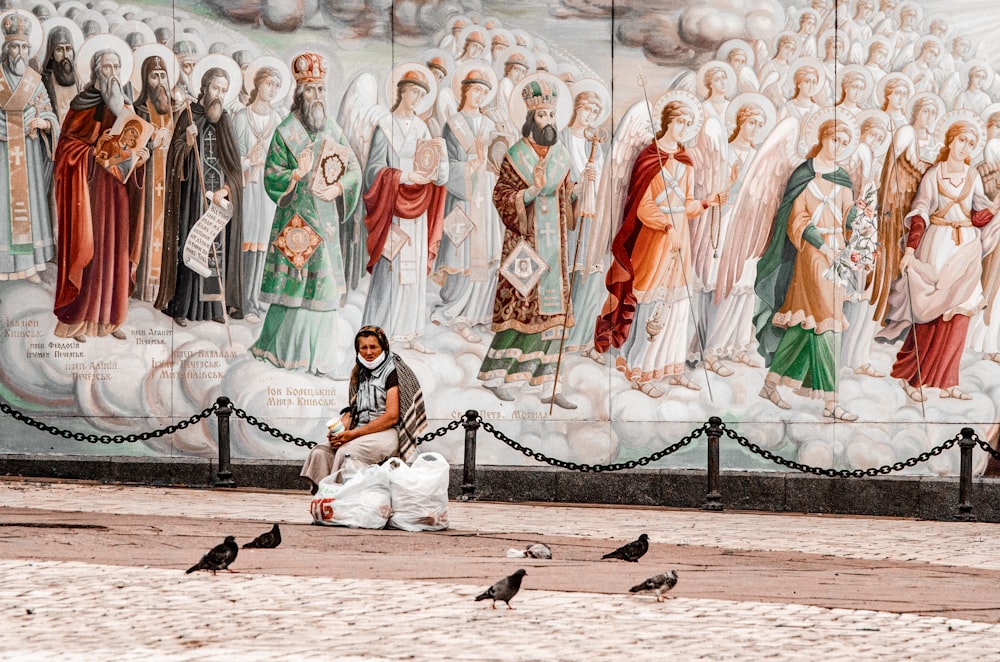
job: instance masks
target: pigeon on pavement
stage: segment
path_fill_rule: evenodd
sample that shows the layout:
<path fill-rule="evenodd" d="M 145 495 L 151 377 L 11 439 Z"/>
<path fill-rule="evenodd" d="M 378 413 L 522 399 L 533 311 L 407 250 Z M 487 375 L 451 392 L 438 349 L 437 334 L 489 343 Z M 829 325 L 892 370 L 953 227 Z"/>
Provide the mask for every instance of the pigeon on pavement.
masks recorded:
<path fill-rule="evenodd" d="M 515 596 L 520 588 L 521 582 L 523 577 L 527 572 L 523 569 L 518 569 L 514 574 L 499 580 L 474 599 L 477 601 L 488 599 L 492 600 L 492 608 L 495 609 L 495 602 L 498 600 L 504 601 L 507 605 L 507 609 L 514 609 L 509 605 L 509 600 Z"/>
<path fill-rule="evenodd" d="M 647 579 L 642 583 L 632 587 L 629 591 L 633 593 L 646 592 L 655 592 L 657 597 L 657 602 L 663 602 L 665 594 L 677 584 L 678 576 L 676 570 L 671 570 L 670 572 L 656 575 Z"/>
<path fill-rule="evenodd" d="M 526 557 L 540 559 L 552 559 L 552 554 L 551 549 L 546 545 L 542 543 L 536 543 L 529 546 L 525 551 Z"/>
<path fill-rule="evenodd" d="M 275 523 L 270 531 L 263 533 L 250 542 L 243 545 L 243 549 L 250 548 L 272 549 L 278 547 L 282 540 L 278 522 Z"/>
<path fill-rule="evenodd" d="M 217 545 L 203 555 L 200 561 L 185 572 L 190 573 L 200 570 L 210 570 L 214 576 L 218 570 L 225 570 L 232 572 L 228 567 L 236 558 L 238 553 L 239 548 L 235 540 L 234 536 L 227 536 L 222 544 Z"/>
<path fill-rule="evenodd" d="M 637 562 L 648 550 L 648 534 L 642 533 L 637 540 L 628 543 L 609 553 L 602 556 L 602 559 L 619 559 L 631 562 Z"/>

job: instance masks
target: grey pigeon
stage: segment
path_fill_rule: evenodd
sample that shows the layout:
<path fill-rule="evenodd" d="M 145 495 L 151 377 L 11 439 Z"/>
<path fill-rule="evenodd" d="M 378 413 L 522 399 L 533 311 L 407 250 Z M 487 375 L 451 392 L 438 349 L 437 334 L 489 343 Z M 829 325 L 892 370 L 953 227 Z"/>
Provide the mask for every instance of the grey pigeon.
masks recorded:
<path fill-rule="evenodd" d="M 509 605 L 509 600 L 517 594 L 520 588 L 522 579 L 526 572 L 524 569 L 518 569 L 516 572 L 509 576 L 499 580 L 474 599 L 477 601 L 488 599 L 492 600 L 492 608 L 495 609 L 495 602 L 498 600 L 504 601 L 507 605 L 507 609 L 514 609 Z"/>
<path fill-rule="evenodd" d="M 235 540 L 234 536 L 227 536 L 222 544 L 217 545 L 203 555 L 200 561 L 185 572 L 190 573 L 200 570 L 210 570 L 214 576 L 218 570 L 225 570 L 232 572 L 228 567 L 236 558 L 238 553 L 239 548 Z"/>
<path fill-rule="evenodd" d="M 551 559 L 552 557 L 551 549 L 547 545 L 540 543 L 536 543 L 529 546 L 525 551 L 525 556 L 529 558 L 544 559 Z"/>
<path fill-rule="evenodd" d="M 250 542 L 243 545 L 244 549 L 249 548 L 272 549 L 278 547 L 282 540 L 278 523 L 275 523 L 270 531 L 263 533 Z"/>
<path fill-rule="evenodd" d="M 633 593 L 646 592 L 655 592 L 657 597 L 657 602 L 662 602 L 664 598 L 663 596 L 677 584 L 678 576 L 676 570 L 671 570 L 670 572 L 656 575 L 647 579 L 642 583 L 632 587 L 629 591 Z"/>
<path fill-rule="evenodd" d="M 620 559 L 625 561 L 636 562 L 648 551 L 648 534 L 642 533 L 637 540 L 630 542 L 603 556 L 602 559 Z"/>

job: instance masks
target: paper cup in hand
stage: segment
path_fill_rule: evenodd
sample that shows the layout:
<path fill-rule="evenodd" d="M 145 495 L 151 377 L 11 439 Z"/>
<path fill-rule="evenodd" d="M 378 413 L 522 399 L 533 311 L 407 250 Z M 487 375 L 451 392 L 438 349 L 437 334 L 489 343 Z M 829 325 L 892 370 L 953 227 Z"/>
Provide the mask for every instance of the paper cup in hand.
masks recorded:
<path fill-rule="evenodd" d="M 340 418 L 331 419 L 327 422 L 328 432 L 331 434 L 338 434 L 344 431 L 345 428 Z"/>

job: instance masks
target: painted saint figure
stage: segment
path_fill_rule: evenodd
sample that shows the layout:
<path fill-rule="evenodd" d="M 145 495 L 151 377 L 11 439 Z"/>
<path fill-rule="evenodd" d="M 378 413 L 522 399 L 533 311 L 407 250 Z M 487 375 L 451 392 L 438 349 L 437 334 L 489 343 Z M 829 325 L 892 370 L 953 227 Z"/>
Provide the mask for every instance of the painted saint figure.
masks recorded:
<path fill-rule="evenodd" d="M 496 77 L 485 62 L 474 63 L 459 66 L 456 72 L 460 100 L 459 111 L 448 120 L 443 135 L 447 148 L 449 164 L 448 194 L 445 211 L 448 215 L 458 207 L 473 225 L 473 229 L 457 244 L 445 233 L 437 256 L 436 279 L 442 281 L 441 302 L 432 312 L 431 321 L 450 324 L 456 332 L 469 342 L 479 342 L 482 338 L 472 330 L 475 326 L 488 324 L 492 318 L 493 300 L 496 289 L 501 247 L 501 223 L 491 199 L 496 178 L 488 158 L 487 150 L 495 129 L 494 122 L 480 111 L 495 91 Z"/>
<path fill-rule="evenodd" d="M 210 320 L 224 324 L 227 311 L 233 318 L 241 318 L 244 295 L 242 256 L 242 178 L 238 141 L 224 103 L 231 84 L 239 85 L 239 81 L 231 81 L 225 68 L 210 66 L 201 75 L 198 99 L 178 115 L 168 155 L 167 169 L 179 180 L 168 188 L 164 229 L 164 248 L 161 283 L 155 306 L 183 327 L 190 321 Z M 209 207 L 206 193 L 214 205 L 232 205 L 232 218 L 213 240 L 208 256 L 211 273 L 206 278 L 193 271 L 182 261 L 183 252 L 190 230 Z"/>
<path fill-rule="evenodd" d="M 291 112 L 278 126 L 267 154 L 263 182 L 267 195 L 277 204 L 272 224 L 260 289 L 262 302 L 269 304 L 260 334 L 250 351 L 254 356 L 286 369 L 302 369 L 315 374 L 329 373 L 336 367 L 337 339 L 329 334 L 335 329 L 342 298 L 347 293 L 340 239 L 340 222 L 353 212 L 359 201 L 361 181 L 360 167 L 341 129 L 326 111 L 327 64 L 321 55 L 307 51 L 292 61 L 292 73 L 296 87 Z M 316 190 L 314 178 L 318 176 L 333 180 Z"/>
<path fill-rule="evenodd" d="M 386 331 L 391 341 L 400 343 L 401 347 L 429 352 L 419 339 L 425 331 L 428 314 L 426 281 L 441 240 L 446 192 L 444 187 L 449 175 L 447 152 L 442 138 L 432 138 L 426 123 L 419 116 L 418 110 L 427 110 L 435 97 L 430 93 L 433 78 L 423 65 L 405 64 L 397 67 L 396 98 L 389 117 L 374 130 L 364 172 L 367 240 L 369 258 L 367 269 L 372 278 L 362 317 L 364 324 L 378 326 Z M 415 164 L 418 142 L 428 144 L 423 156 L 436 155 L 437 163 Z"/>
<path fill-rule="evenodd" d="M 846 327 L 843 305 L 845 294 L 842 287 L 825 275 L 839 251 L 845 244 L 845 232 L 856 212 L 851 182 L 846 171 L 837 164 L 837 154 L 851 143 L 851 131 L 842 120 L 829 119 L 819 124 L 817 142 L 807 154 L 807 160 L 796 168 L 789 179 L 777 214 L 770 244 L 759 262 L 755 290 L 760 299 L 755 316 L 759 350 L 769 370 L 759 395 L 783 409 L 792 408 L 778 393 L 779 385 L 791 386 L 798 394 L 824 401 L 824 416 L 841 421 L 857 421 L 857 415 L 843 409 L 837 402 L 837 376 L 841 334 Z"/>
<path fill-rule="evenodd" d="M 43 271 L 54 253 L 52 222 L 50 215 L 49 196 L 53 174 L 52 150 L 58 137 L 59 125 L 40 75 L 27 65 L 30 52 L 29 37 L 33 28 L 30 14 L 12 10 L 2 15 L 0 26 L 4 39 L 0 52 L 0 171 L 0 211 L 5 218 L 0 224 L 0 281 L 26 279 L 36 283 L 41 281 L 37 273 Z"/>
<path fill-rule="evenodd" d="M 493 195 L 493 201 L 505 227 L 501 265 L 516 251 L 526 252 L 525 243 L 547 267 L 532 288 L 516 287 L 511 278 L 525 284 L 531 276 L 530 259 L 515 260 L 525 267 L 499 279 L 494 305 L 492 329 L 495 334 L 477 376 L 500 400 L 513 401 L 515 396 L 507 389 L 512 383 L 533 386 L 553 384 L 559 355 L 559 331 L 574 324 L 567 300 L 568 286 L 566 232 L 571 214 L 570 154 L 558 140 L 556 112 L 559 101 L 558 80 L 547 74 L 536 74 L 523 81 L 521 96 L 527 112 L 522 128 L 522 138 L 507 150 Z M 554 397 L 554 404 L 572 410 L 578 406 L 559 392 Z M 542 401 L 553 402 L 548 394 Z"/>
<path fill-rule="evenodd" d="M 684 100 L 676 99 L 667 102 L 660 113 L 660 126 L 654 141 L 641 151 L 632 170 L 621 227 L 612 243 L 613 262 L 606 279 L 609 295 L 596 326 L 595 349 L 603 353 L 611 346 L 620 348 L 615 365 L 636 388 L 651 397 L 661 397 L 665 392 L 654 382 L 666 378 L 669 384 L 697 390 L 701 388 L 685 376 L 687 353 L 691 342 L 692 304 L 688 294 L 692 277 L 690 222 L 710 207 L 725 204 L 728 192 L 714 192 L 704 199 L 695 198 L 693 164 L 682 143 L 695 126 L 695 109 Z"/>
<path fill-rule="evenodd" d="M 995 230 L 991 230 L 992 238 L 984 245 L 983 228 L 993 222 L 998 202 L 985 197 L 980 173 L 970 163 L 972 154 L 982 138 L 976 125 L 966 120 L 957 120 L 947 128 L 943 147 L 936 161 L 924 174 L 905 221 L 905 249 L 900 266 L 914 322 L 894 363 L 891 375 L 899 380 L 908 396 L 915 401 L 925 401 L 924 386 L 937 387 L 942 398 L 971 399 L 958 389 L 960 364 L 971 317 L 985 306 L 981 280 L 983 255 L 990 253 L 996 244 Z"/>
<path fill-rule="evenodd" d="M 242 218 L 243 224 L 244 296 L 244 316 L 250 323 L 257 323 L 266 310 L 260 298 L 260 287 L 276 206 L 265 190 L 264 167 L 274 133 L 282 118 L 273 106 L 282 84 L 283 74 L 276 67 L 266 65 L 254 67 L 247 105 L 235 112 L 233 119 L 233 126 L 239 141 L 244 185 Z"/>
<path fill-rule="evenodd" d="M 120 47 L 98 50 L 91 59 L 90 84 L 72 101 L 55 154 L 55 200 L 59 225 L 58 266 L 54 311 L 58 320 L 54 335 L 85 343 L 87 337 L 111 336 L 122 340 L 127 338 L 121 328 L 127 318 L 132 275 L 138 263 L 138 240 L 142 235 L 143 212 L 139 184 L 145 177 L 144 164 L 150 155 L 145 148 L 139 150 L 137 169 L 123 182 L 117 168 L 106 169 L 94 163 L 97 139 L 112 129 L 118 116 L 131 110 L 122 83 L 122 53 L 130 55 L 126 45 L 121 42 Z"/>
<path fill-rule="evenodd" d="M 149 47 L 159 52 L 145 58 L 141 65 L 141 92 L 135 102 L 135 111 L 137 115 L 153 125 L 155 129 L 150 146 L 151 155 L 145 171 L 145 180 L 141 189 L 142 200 L 133 202 L 144 206 L 144 221 L 133 297 L 148 302 L 154 302 L 158 294 L 162 269 L 164 223 L 167 181 L 166 172 L 167 157 L 174 128 L 171 88 L 177 74 L 177 67 L 174 56 L 168 49 L 158 45 Z"/>

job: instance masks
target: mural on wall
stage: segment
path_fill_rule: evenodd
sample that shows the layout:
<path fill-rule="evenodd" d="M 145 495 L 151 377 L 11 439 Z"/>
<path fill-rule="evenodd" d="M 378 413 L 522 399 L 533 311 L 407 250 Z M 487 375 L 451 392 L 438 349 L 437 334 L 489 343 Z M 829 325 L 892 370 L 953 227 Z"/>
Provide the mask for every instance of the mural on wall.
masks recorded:
<path fill-rule="evenodd" d="M 664 447 L 716 414 L 756 443 L 786 457 L 818 466 L 865 468 L 912 457 L 972 424 L 983 437 L 995 437 L 1000 377 L 1000 327 L 992 307 L 1000 291 L 1000 261 L 993 258 L 1000 231 L 1000 86 L 984 23 L 986 4 L 878 0 L 783 2 L 772 0 L 643 3 L 442 1 L 145 3 L 14 0 L 1 16 L 0 159 L 8 217 L 0 226 L 0 396 L 15 408 L 70 430 L 114 434 L 154 429 L 202 411 L 221 394 L 275 427 L 318 441 L 326 420 L 345 404 L 354 333 L 364 324 L 381 325 L 422 382 L 432 426 L 475 408 L 508 435 L 551 456 L 589 463 L 632 459 Z M 138 446 L 108 448 L 51 438 L 7 418 L 0 422 L 1 451 L 214 456 L 214 421 Z M 234 425 L 234 457 L 300 458 L 303 452 L 245 425 Z M 481 462 L 518 465 L 528 461 L 498 443 L 480 444 Z M 957 473 L 957 451 L 933 458 L 919 472 Z M 723 460 L 731 468 L 773 468 L 730 448 Z M 669 466 L 703 466 L 701 448 L 668 457 Z M 458 436 L 432 443 L 452 459 L 460 457 Z"/>

